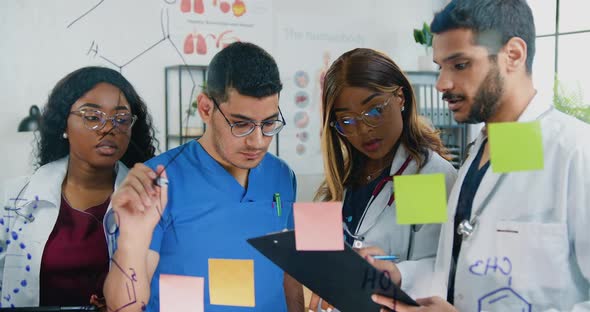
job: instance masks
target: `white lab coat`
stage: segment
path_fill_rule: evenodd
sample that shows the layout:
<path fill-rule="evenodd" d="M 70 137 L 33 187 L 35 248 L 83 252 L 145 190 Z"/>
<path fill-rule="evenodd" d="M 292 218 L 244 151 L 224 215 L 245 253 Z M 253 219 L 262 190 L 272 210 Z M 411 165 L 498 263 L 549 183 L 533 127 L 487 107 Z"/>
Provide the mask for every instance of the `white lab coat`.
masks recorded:
<path fill-rule="evenodd" d="M 431 269 L 438 246 L 441 224 L 429 224 L 413 226 L 397 224 L 396 219 L 395 200 L 391 206 L 387 205 L 393 190 L 393 184 L 390 180 L 385 185 L 380 193 L 369 201 L 357 229 L 350 229 L 353 234 L 365 236 L 361 247 L 376 246 L 384 250 L 385 254 L 399 256 L 402 261 L 398 266 L 404 277 L 412 280 L 414 275 L 421 269 L 424 262 L 419 260 L 426 259 L 427 269 Z M 401 175 L 441 173 L 445 175 L 447 197 L 457 177 L 457 171 L 449 162 L 436 153 L 429 151 L 428 161 L 419 172 L 417 162 L 413 158 Z M 403 165 L 410 154 L 403 144 L 401 144 L 392 162 L 390 175 L 394 175 Z M 408 289 L 410 295 L 414 295 L 413 291 L 418 289 Z M 316 308 L 320 311 L 321 301 Z"/>
<path fill-rule="evenodd" d="M 544 170 L 507 173 L 498 185 L 500 174 L 493 173 L 491 165 L 484 176 L 473 201 L 472 217 L 490 192 L 497 187 L 479 218 L 479 223 L 471 237 L 463 241 L 457 264 L 454 303 L 459 311 L 590 311 L 590 196 L 590 138 L 590 126 L 551 107 L 549 100 L 536 96 L 520 117 L 519 122 L 533 121 L 540 117 L 543 138 Z M 459 177 L 449 199 L 449 221 L 442 228 L 440 244 L 434 270 L 435 275 L 429 279 L 439 285 L 432 290 L 445 299 L 447 282 L 452 259 L 453 221 L 460 191 L 463 180 L 485 137 L 482 131 L 476 141 L 466 162 L 459 172 Z M 422 279 L 422 286 L 428 285 Z"/>
<path fill-rule="evenodd" d="M 39 306 L 40 282 L 40 268 L 44 248 L 57 220 L 61 202 L 61 186 L 67 172 L 68 156 L 40 167 L 30 178 L 18 178 L 5 183 L 0 193 L 3 206 L 2 217 L 0 221 L 0 255 L 1 307 Z M 126 166 L 119 161 L 115 167 L 117 174 L 114 189 L 118 187 L 128 173 Z M 103 224 L 107 227 L 110 234 L 115 232 L 115 218 L 107 218 L 112 205 L 109 205 Z M 112 257 L 115 235 L 105 235 L 109 246 L 109 252 Z M 15 212 L 6 209 L 15 209 L 15 200 L 17 196 L 16 205 L 19 213 L 27 217 L 18 216 Z M 35 217 L 33 221 L 29 216 Z"/>
<path fill-rule="evenodd" d="M 409 225 L 399 225 L 396 221 L 396 202 L 394 201 L 391 206 L 386 206 L 393 190 L 391 181 L 384 186 L 383 190 L 368 203 L 356 233 L 364 236 L 363 247 L 370 246 L 377 246 L 384 250 L 386 254 L 399 256 L 401 261 L 410 260 L 416 260 L 434 257 L 437 249 L 441 224 L 430 224 L 413 226 Z M 428 161 L 418 173 L 418 166 L 415 160 L 412 160 L 404 171 L 402 175 L 441 173 L 445 175 L 445 182 L 448 195 L 457 177 L 456 169 L 451 164 L 436 153 L 430 151 Z M 395 174 L 402 166 L 410 154 L 402 144 L 398 150 L 392 162 L 390 175 Z M 412 261 L 399 263 L 400 269 L 409 278 L 414 275 L 416 267 Z"/>

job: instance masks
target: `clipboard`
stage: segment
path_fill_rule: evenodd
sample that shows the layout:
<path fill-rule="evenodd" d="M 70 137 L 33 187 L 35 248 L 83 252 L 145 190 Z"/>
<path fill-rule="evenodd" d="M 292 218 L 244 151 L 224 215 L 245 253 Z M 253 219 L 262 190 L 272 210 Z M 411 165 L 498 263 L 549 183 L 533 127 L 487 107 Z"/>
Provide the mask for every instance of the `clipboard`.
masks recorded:
<path fill-rule="evenodd" d="M 357 253 L 346 243 L 343 251 L 297 251 L 295 245 L 295 238 L 294 231 L 292 230 L 249 239 L 248 243 L 298 281 L 342 312 L 353 311 L 380 312 L 380 306 L 371 300 L 371 295 L 375 293 L 382 294 L 409 305 L 418 306 L 416 302 L 389 279 L 388 275 L 377 270 Z"/>

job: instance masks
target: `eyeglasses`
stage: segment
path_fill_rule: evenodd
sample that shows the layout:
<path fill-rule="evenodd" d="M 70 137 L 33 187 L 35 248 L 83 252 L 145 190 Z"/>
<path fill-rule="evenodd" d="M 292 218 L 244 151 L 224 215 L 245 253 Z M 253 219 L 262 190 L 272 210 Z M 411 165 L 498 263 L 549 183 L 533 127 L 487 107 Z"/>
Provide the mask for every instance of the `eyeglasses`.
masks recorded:
<path fill-rule="evenodd" d="M 99 110 L 89 109 L 81 109 L 76 111 L 71 111 L 70 113 L 81 117 L 83 121 L 85 127 L 90 130 L 100 130 L 104 128 L 108 120 L 112 121 L 113 126 L 117 128 L 121 131 L 126 132 L 131 129 L 138 117 L 127 112 L 123 113 L 118 113 L 110 117 L 107 117 L 107 114 Z"/>
<path fill-rule="evenodd" d="M 246 121 L 242 121 L 231 123 L 229 120 L 221 110 L 216 100 L 212 96 L 211 99 L 226 121 L 230 127 L 232 135 L 236 137 L 242 137 L 246 136 L 250 134 L 254 131 L 256 127 L 260 127 L 263 135 L 266 136 L 273 136 L 280 132 L 286 123 L 281 111 L 279 107 L 279 113 L 281 117 L 281 120 L 266 120 L 259 123 L 250 120 Z"/>
<path fill-rule="evenodd" d="M 355 136 L 359 134 L 359 121 L 363 121 L 366 125 L 373 128 L 378 126 L 382 123 L 384 118 L 383 113 L 390 103 L 392 98 L 396 96 L 395 92 L 392 96 L 391 96 L 382 104 L 374 106 L 364 111 L 356 116 L 351 116 L 350 114 L 357 114 L 355 113 L 347 113 L 350 115 L 343 116 L 338 118 L 334 121 L 330 122 L 330 126 L 334 127 L 340 134 L 347 137 L 351 136 Z"/>

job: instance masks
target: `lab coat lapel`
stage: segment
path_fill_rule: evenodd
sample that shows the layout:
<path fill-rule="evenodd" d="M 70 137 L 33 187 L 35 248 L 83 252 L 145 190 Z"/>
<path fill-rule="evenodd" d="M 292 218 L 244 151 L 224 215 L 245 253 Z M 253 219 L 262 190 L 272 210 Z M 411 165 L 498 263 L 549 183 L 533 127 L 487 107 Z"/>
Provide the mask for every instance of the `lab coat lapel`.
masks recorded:
<path fill-rule="evenodd" d="M 52 231 L 59 212 L 59 208 L 61 201 L 61 191 L 62 183 L 67 172 L 69 157 L 64 158 L 48 164 L 38 169 L 32 177 L 23 197 L 27 199 L 28 203 L 26 207 L 22 209 L 24 214 L 32 214 L 35 218 L 31 225 L 35 230 L 35 235 L 31 235 L 31 239 L 39 241 L 45 241 Z"/>
<path fill-rule="evenodd" d="M 467 159 L 461 167 L 455 184 L 449 197 L 448 206 L 448 221 L 442 227 L 435 270 L 436 275 L 442 272 L 441 276 L 445 277 L 444 284 L 446 285 L 450 270 L 451 265 L 452 247 L 453 239 L 456 228 L 454 222 L 455 215 L 461 188 L 466 174 L 469 168 L 473 162 L 486 137 L 482 129 L 473 146 L 469 149 Z M 500 182 L 499 180 L 502 174 L 497 174 L 492 172 L 491 167 L 489 167 L 476 193 L 473 204 L 472 217 L 486 199 L 490 194 L 494 187 Z M 523 122 L 535 120 L 552 107 L 545 102 L 540 100 L 537 94 L 518 119 L 519 122 Z"/>
<path fill-rule="evenodd" d="M 505 174 L 497 173 L 493 172 L 491 163 L 483 177 L 474 197 L 473 202 L 470 219 L 472 219 L 477 211 L 486 203 L 486 199 L 490 196 L 493 196 L 493 191 L 494 189 L 500 181 L 500 177 Z"/>
<path fill-rule="evenodd" d="M 392 181 L 388 181 L 384 186 L 382 190 L 377 195 L 371 203 L 371 199 L 365 209 L 365 215 L 361 223 L 357 233 L 363 233 L 368 230 L 377 223 L 377 221 L 384 209 L 388 209 L 387 204 L 393 191 Z M 403 165 L 409 155 L 409 153 L 403 145 L 400 146 L 393 160 L 390 172 L 390 176 L 393 176 Z M 402 174 L 413 174 L 417 172 L 417 166 L 416 162 L 412 160 Z M 395 206 L 395 200 L 392 206 Z"/>
<path fill-rule="evenodd" d="M 455 230 L 454 219 L 461 188 L 466 174 L 485 138 L 483 130 L 467 152 L 467 158 L 459 170 L 458 177 L 451 191 L 448 202 L 448 221 L 442 226 L 438 249 L 437 253 L 437 257 L 433 279 L 435 293 L 446 294 L 446 290 L 451 266 L 452 247 Z M 436 287 L 440 283 L 445 286 Z"/>
<path fill-rule="evenodd" d="M 479 209 L 489 196 L 494 196 L 493 191 L 496 186 L 500 181 L 501 177 L 507 173 L 503 174 L 493 172 L 493 162 L 492 162 L 484 176 L 474 198 L 471 216 L 473 218 L 475 212 Z M 518 119 L 518 122 L 530 122 L 538 119 L 551 108 L 551 105 L 539 100 L 537 95 L 535 95 L 525 109 Z M 474 150 L 476 154 L 483 140 L 483 133 L 482 133 L 477 149 Z M 469 166 L 465 166 L 463 167 L 469 168 Z"/>

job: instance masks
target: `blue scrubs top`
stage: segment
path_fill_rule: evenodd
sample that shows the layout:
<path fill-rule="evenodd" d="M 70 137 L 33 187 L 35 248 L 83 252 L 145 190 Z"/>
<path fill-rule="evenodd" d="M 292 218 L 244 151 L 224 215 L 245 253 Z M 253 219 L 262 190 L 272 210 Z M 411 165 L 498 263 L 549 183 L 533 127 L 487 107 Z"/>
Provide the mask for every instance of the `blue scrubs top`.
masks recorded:
<path fill-rule="evenodd" d="M 191 141 L 166 170 L 169 181 L 169 197 L 167 206 L 163 214 L 163 221 L 155 228 L 150 248 L 160 254 L 160 260 L 151 283 L 151 296 L 147 311 L 159 311 L 159 274 L 169 274 L 205 277 L 205 311 L 211 312 L 222 311 L 287 311 L 283 286 L 283 271 L 247 243 L 246 239 L 261 236 L 293 227 L 292 205 L 295 200 L 296 182 L 294 173 L 284 162 L 268 152 L 259 165 L 249 171 L 247 190 L 243 187 L 218 163 L 206 152 L 198 141 Z M 224 259 L 254 259 L 255 297 L 255 308 L 210 305 L 208 282 L 208 262 L 209 258 Z M 154 169 L 160 164 L 165 165 L 182 150 L 180 146 L 150 160 L 145 164 Z M 274 193 L 279 193 L 282 203 L 282 213 L 279 217 L 273 201 Z"/>

